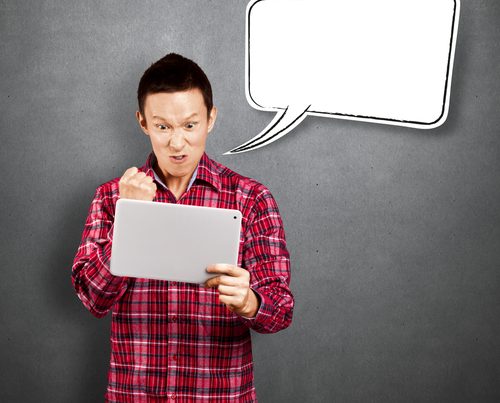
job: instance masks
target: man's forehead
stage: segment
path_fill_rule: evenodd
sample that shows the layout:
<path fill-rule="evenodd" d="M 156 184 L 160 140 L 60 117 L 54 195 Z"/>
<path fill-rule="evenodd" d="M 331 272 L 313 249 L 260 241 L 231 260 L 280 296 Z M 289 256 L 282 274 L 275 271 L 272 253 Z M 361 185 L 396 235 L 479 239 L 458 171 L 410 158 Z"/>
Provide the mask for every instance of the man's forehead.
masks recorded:
<path fill-rule="evenodd" d="M 190 89 L 192 90 L 173 92 L 161 92 L 149 94 L 146 96 L 145 103 L 145 113 L 157 117 L 163 118 L 167 115 L 174 115 L 186 117 L 190 117 L 194 115 L 206 114 L 206 108 L 203 97 L 199 89 Z"/>

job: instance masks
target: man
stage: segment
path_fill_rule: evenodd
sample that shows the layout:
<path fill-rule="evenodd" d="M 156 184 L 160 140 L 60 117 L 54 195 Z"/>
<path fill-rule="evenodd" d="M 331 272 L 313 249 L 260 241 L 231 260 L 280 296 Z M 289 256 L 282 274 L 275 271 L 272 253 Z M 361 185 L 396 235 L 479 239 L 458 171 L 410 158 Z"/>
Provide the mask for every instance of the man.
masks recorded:
<path fill-rule="evenodd" d="M 204 72 L 192 61 L 176 54 L 169 54 L 152 65 L 144 74 L 139 83 L 137 119 L 142 130 L 151 142 L 152 152 L 142 168 L 130 167 L 123 175 L 98 187 L 92 202 L 72 269 L 72 281 L 78 296 L 89 311 L 97 317 L 102 317 L 112 310 L 111 355 L 106 402 L 155 402 L 171 400 L 184 401 L 256 402 L 249 328 L 262 333 L 271 333 L 286 328 L 291 322 L 294 300 L 289 288 L 290 275 L 289 260 L 282 223 L 276 203 L 268 189 L 254 180 L 241 176 L 211 159 L 205 153 L 206 140 L 215 123 L 218 110 L 213 106 L 211 86 Z M 119 198 L 125 198 L 223 208 L 239 209 L 243 217 L 237 266 L 218 263 L 208 267 L 206 271 L 217 274 L 203 285 L 113 276 L 109 271 L 115 204 Z"/>

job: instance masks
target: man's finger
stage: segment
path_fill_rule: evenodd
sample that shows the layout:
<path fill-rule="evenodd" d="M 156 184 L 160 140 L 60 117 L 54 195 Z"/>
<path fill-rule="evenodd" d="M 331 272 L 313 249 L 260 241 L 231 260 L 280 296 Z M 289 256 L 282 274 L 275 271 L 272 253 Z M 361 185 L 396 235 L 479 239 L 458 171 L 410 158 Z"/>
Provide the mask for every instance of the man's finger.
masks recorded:
<path fill-rule="evenodd" d="M 140 181 L 142 182 L 138 182 L 137 185 L 139 187 L 146 190 L 156 190 L 156 186 L 154 183 L 145 181 Z"/>
<path fill-rule="evenodd" d="M 138 168 L 136 167 L 129 167 L 124 173 L 121 178 L 122 180 L 126 180 L 130 178 L 135 175 L 138 171 Z"/>
<path fill-rule="evenodd" d="M 205 282 L 205 287 L 208 288 L 213 288 L 218 286 L 219 285 L 221 280 L 220 279 L 221 276 L 217 276 L 211 278 Z"/>
<path fill-rule="evenodd" d="M 140 172 L 128 179 L 128 183 L 131 185 L 139 187 L 144 186 L 150 186 L 152 182 L 149 181 L 145 178 L 149 178 L 144 172 Z"/>
<path fill-rule="evenodd" d="M 233 286 L 233 287 L 238 285 L 238 281 L 236 278 L 229 276 L 222 275 L 220 276 L 214 277 L 210 279 L 205 283 L 208 288 L 220 286 L 220 285 Z"/>
<path fill-rule="evenodd" d="M 128 182 L 132 184 L 139 184 L 143 182 L 146 175 L 144 172 L 140 171 L 141 172 L 137 172 L 133 175 L 132 176 L 127 178 Z"/>
<path fill-rule="evenodd" d="M 218 286 L 218 290 L 221 295 L 231 296 L 235 296 L 239 294 L 239 290 L 235 287 L 227 285 L 222 285 L 222 284 Z"/>
<path fill-rule="evenodd" d="M 237 301 L 234 296 L 219 294 L 219 301 L 227 306 L 231 311 L 235 308 L 235 303 L 236 305 Z"/>
<path fill-rule="evenodd" d="M 209 265 L 207 268 L 207 272 L 211 273 L 215 273 L 224 274 L 231 276 L 236 276 L 238 272 L 237 267 L 229 264 L 212 264 L 214 265 Z"/>

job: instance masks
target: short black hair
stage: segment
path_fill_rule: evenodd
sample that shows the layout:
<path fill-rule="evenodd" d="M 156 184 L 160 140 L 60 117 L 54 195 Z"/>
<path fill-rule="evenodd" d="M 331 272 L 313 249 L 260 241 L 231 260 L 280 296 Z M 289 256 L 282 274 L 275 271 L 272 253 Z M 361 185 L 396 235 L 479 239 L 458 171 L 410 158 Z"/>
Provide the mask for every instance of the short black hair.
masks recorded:
<path fill-rule="evenodd" d="M 212 90 L 211 85 L 206 75 L 203 71 L 195 62 L 176 53 L 170 53 L 165 56 L 151 65 L 144 73 L 140 80 L 137 93 L 139 110 L 144 117 L 144 106 L 147 95 L 156 93 L 165 92 L 169 93 L 181 91 L 186 91 L 197 88 L 201 91 L 208 114 L 211 112 L 213 105 Z"/>

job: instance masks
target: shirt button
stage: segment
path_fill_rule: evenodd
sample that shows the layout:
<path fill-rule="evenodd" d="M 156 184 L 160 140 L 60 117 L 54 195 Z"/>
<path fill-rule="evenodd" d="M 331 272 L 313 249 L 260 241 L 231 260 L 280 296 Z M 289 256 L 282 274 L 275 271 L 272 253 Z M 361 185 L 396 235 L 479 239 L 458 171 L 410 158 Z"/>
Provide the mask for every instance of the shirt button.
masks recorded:
<path fill-rule="evenodd" d="M 177 320 L 177 316 L 173 315 L 171 317 L 171 321 L 174 322 L 178 321 Z"/>
<path fill-rule="evenodd" d="M 172 400 L 175 400 L 176 399 L 176 395 L 174 394 L 172 394 L 171 397 Z"/>
<path fill-rule="evenodd" d="M 173 361 L 177 361 L 177 357 L 178 356 L 174 355 L 171 357 Z"/>
<path fill-rule="evenodd" d="M 172 281 L 171 284 L 173 286 L 177 286 L 177 282 L 176 281 Z"/>

